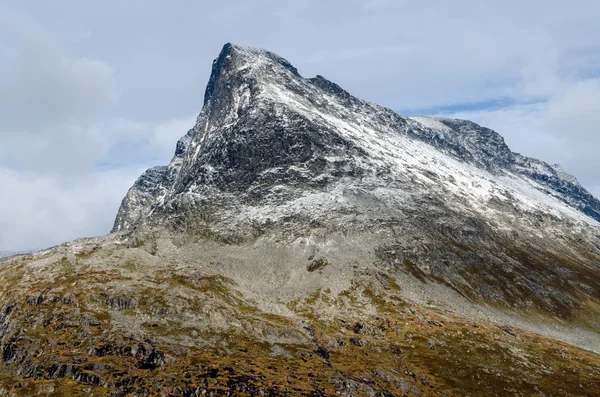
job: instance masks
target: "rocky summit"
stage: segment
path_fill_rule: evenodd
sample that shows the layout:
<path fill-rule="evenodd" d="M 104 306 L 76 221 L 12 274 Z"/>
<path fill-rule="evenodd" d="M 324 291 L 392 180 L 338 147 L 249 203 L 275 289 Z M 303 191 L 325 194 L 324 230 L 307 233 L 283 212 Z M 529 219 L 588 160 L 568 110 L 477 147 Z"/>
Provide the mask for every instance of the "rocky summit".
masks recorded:
<path fill-rule="evenodd" d="M 18 396 L 600 396 L 600 202 L 560 167 L 512 152 L 498 133 L 469 121 L 430 117 L 407 117 L 355 97 L 325 77 L 303 78 L 291 63 L 269 51 L 227 44 L 214 62 L 197 123 L 178 141 L 171 164 L 148 169 L 133 185 L 122 202 L 111 235 L 73 241 L 47 250 L 0 259 L 0 395 Z"/>

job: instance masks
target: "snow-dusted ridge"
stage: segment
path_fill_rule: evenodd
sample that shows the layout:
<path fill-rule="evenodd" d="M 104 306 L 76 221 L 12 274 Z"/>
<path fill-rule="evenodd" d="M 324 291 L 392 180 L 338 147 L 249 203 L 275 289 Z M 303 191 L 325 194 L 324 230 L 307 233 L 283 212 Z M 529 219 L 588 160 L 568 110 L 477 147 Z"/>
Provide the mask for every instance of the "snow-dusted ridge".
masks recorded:
<path fill-rule="evenodd" d="M 312 152 L 288 163 L 267 165 L 251 161 L 247 165 L 262 169 L 253 182 L 256 186 L 244 185 L 243 192 L 267 188 L 260 175 L 294 172 L 303 178 L 332 182 L 331 171 L 307 172 L 307 161 L 324 161 L 328 168 L 335 168 L 342 163 L 362 174 L 355 180 L 382 189 L 375 176 L 385 175 L 384 179 L 404 183 L 409 175 L 417 184 L 410 187 L 425 192 L 437 192 L 446 195 L 445 204 L 460 211 L 474 212 L 497 221 L 497 212 L 487 204 L 491 201 L 505 202 L 522 211 L 542 213 L 596 227 L 600 214 L 600 202 L 579 185 L 576 179 L 555 166 L 511 152 L 499 134 L 468 121 L 425 117 L 404 117 L 382 107 L 357 99 L 324 78 L 304 79 L 288 61 L 265 50 L 228 44 L 214 62 L 212 74 L 205 93 L 205 105 L 194 128 L 178 143 L 177 152 L 169 167 L 151 169 L 138 180 L 126 198 L 115 223 L 115 230 L 128 229 L 151 212 L 159 213 L 171 202 L 206 200 L 205 190 L 224 183 L 220 169 L 224 164 L 215 160 L 215 154 L 229 145 L 246 146 L 250 152 L 258 147 L 251 139 L 268 135 L 261 132 L 257 120 L 265 116 L 279 128 L 292 130 L 287 136 L 289 149 L 293 151 L 295 139 L 318 141 L 328 134 L 339 146 L 324 147 L 317 153 Z M 288 216 L 287 211 L 276 214 L 281 209 L 313 194 L 319 197 L 324 193 L 295 189 L 296 199 L 283 201 L 273 208 L 266 206 L 260 210 L 275 218 Z M 321 130 L 320 135 L 307 138 L 293 132 L 294 128 Z M 230 179 L 214 194 L 223 194 L 240 183 Z M 240 175 L 252 173 L 239 168 L 240 164 L 228 164 L 226 169 Z M 240 154 L 227 147 L 227 162 L 234 163 L 232 157 Z M 290 189 L 289 180 L 276 189 Z"/>

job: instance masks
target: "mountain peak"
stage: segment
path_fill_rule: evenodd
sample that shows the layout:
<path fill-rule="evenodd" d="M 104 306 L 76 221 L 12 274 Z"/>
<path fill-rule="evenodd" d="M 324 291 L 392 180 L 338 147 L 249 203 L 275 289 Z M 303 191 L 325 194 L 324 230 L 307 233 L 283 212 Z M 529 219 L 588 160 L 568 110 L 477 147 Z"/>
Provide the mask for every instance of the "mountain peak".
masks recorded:
<path fill-rule="evenodd" d="M 206 89 L 205 104 L 195 126 L 177 148 L 176 155 L 168 169 L 151 173 L 150 185 L 137 184 L 123 205 L 127 208 L 144 205 L 143 211 L 121 211 L 114 231 L 139 222 L 126 215 L 133 212 L 144 223 L 146 214 L 163 224 L 171 224 L 172 208 L 203 206 L 202 211 L 222 212 L 227 228 L 233 227 L 235 217 L 224 213 L 225 205 L 239 206 L 243 203 L 262 206 L 277 217 L 296 216 L 294 206 L 287 208 L 292 214 L 279 213 L 295 199 L 323 193 L 323 189 L 340 189 L 348 193 L 347 184 L 370 191 L 385 181 L 404 187 L 401 191 L 403 195 L 443 190 L 440 200 L 450 207 L 461 207 L 464 212 L 476 211 L 486 218 L 494 211 L 485 203 L 512 205 L 516 199 L 523 211 L 552 213 L 559 219 L 569 217 L 586 222 L 600 219 L 600 203 L 566 173 L 539 160 L 527 158 L 511 151 L 500 134 L 469 121 L 444 118 L 404 117 L 388 109 L 358 99 L 336 84 L 319 75 L 310 79 L 303 78 L 287 60 L 269 51 L 227 43 L 213 63 L 211 76 Z M 322 216 L 332 222 L 334 228 L 351 227 L 343 220 L 344 208 L 327 209 L 324 204 Z M 257 219 L 244 215 L 247 222 L 261 222 Z M 459 184 L 455 181 L 458 174 L 465 180 Z M 312 219 L 319 216 L 306 208 Z M 376 201 L 386 202 L 387 198 L 379 197 Z"/>
<path fill-rule="evenodd" d="M 205 103 L 194 127 L 178 141 L 171 164 L 149 169 L 135 182 L 122 203 L 113 229 L 122 233 L 75 241 L 19 258 L 1 260 L 0 395 L 210 395 L 397 396 L 532 395 L 599 395 L 600 356 L 570 347 L 568 343 L 600 353 L 600 203 L 558 167 L 510 151 L 499 134 L 471 122 L 451 119 L 401 116 L 391 110 L 359 99 L 323 77 L 304 79 L 287 61 L 267 51 L 227 44 L 214 63 Z"/>
<path fill-rule="evenodd" d="M 219 55 L 213 62 L 211 75 L 205 91 L 204 103 L 205 107 L 214 97 L 219 82 L 225 75 L 242 75 L 258 70 L 264 73 L 268 73 L 266 66 L 282 67 L 290 71 L 296 76 L 300 76 L 296 68 L 289 62 L 283 58 L 271 52 L 259 48 L 243 46 L 231 43 L 227 43 L 223 47 Z"/>

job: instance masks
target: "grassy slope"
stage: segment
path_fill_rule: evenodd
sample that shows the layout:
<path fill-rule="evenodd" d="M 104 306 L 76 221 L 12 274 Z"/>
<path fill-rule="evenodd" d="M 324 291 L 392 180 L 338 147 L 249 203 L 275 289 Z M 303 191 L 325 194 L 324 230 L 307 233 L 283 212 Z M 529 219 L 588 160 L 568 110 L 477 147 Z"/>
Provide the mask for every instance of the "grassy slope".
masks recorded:
<path fill-rule="evenodd" d="M 101 269 L 86 264 L 88 258 L 96 253 L 91 251 L 51 263 L 52 275 L 47 277 L 25 259 L 15 260 L 0 270 L 2 353 L 0 383 L 4 395 L 26 396 L 35 395 L 63 396 L 90 395 L 194 395 L 203 391 L 217 395 L 282 395 L 489 396 L 493 395 L 600 396 L 600 356 L 547 338 L 494 324 L 478 323 L 439 310 L 409 306 L 396 296 L 399 288 L 390 278 L 384 283 L 357 283 L 339 296 L 320 289 L 305 299 L 287 303 L 296 315 L 287 317 L 262 312 L 237 292 L 233 281 L 217 275 L 184 275 L 173 272 L 147 270 L 141 278 L 139 264 L 127 262 Z M 342 314 L 334 318 L 322 317 L 318 307 L 337 306 Z"/>

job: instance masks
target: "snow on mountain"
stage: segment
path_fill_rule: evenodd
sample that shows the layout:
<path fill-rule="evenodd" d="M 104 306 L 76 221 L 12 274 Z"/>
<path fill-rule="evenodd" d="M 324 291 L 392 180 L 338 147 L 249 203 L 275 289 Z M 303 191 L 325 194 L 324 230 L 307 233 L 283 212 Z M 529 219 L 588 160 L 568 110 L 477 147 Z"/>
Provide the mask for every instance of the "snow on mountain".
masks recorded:
<path fill-rule="evenodd" d="M 196 125 L 178 141 L 172 163 L 147 170 L 128 191 L 116 217 L 113 234 L 69 242 L 20 258 L 1 261 L 2 327 L 1 394 L 68 395 L 284 395 L 345 396 L 456 395 L 587 395 L 598 389 L 600 316 L 600 203 L 561 168 L 511 152 L 499 134 L 467 120 L 405 116 L 357 98 L 322 76 L 304 79 L 289 62 L 271 52 L 227 44 L 215 61 Z"/>
<path fill-rule="evenodd" d="M 230 243 L 249 242 L 267 238 L 284 244 L 299 245 L 335 256 L 340 243 L 335 236 L 343 236 L 344 245 L 353 246 L 354 256 L 446 286 L 473 300 L 524 310 L 538 310 L 567 317 L 577 316 L 585 299 L 599 300 L 600 280 L 597 276 L 600 253 L 600 202 L 558 167 L 512 152 L 498 133 L 466 120 L 403 116 L 383 107 L 358 99 L 323 77 L 303 78 L 289 62 L 271 52 L 227 44 L 214 62 L 202 109 L 192 130 L 179 143 L 170 166 L 154 168 L 144 173 L 125 196 L 113 230 L 143 235 L 162 231 Z"/>
<path fill-rule="evenodd" d="M 151 169 L 138 180 L 124 201 L 115 224 L 115 231 L 129 229 L 146 215 L 164 213 L 171 204 L 207 200 L 209 195 L 222 196 L 235 192 L 237 205 L 243 206 L 248 196 L 259 196 L 277 204 L 258 209 L 253 201 L 251 212 L 274 221 L 304 206 L 300 203 L 316 201 L 327 214 L 332 210 L 332 192 L 367 185 L 373 194 L 401 187 L 402 193 L 381 195 L 380 199 L 396 201 L 399 206 L 408 205 L 398 202 L 403 196 L 436 192 L 450 208 L 467 213 L 474 211 L 480 216 L 498 221 L 505 217 L 504 210 L 494 210 L 490 202 L 505 202 L 522 211 L 542 213 L 596 227 L 600 216 L 600 202 L 558 167 L 511 152 L 499 134 L 469 121 L 426 117 L 404 117 L 388 109 L 357 99 L 321 76 L 311 79 L 302 78 L 290 63 L 277 55 L 258 49 L 227 45 L 213 64 L 213 71 L 206 90 L 204 107 L 195 126 L 178 144 L 177 152 L 169 167 Z M 336 187 L 324 195 L 323 186 Z"/>

